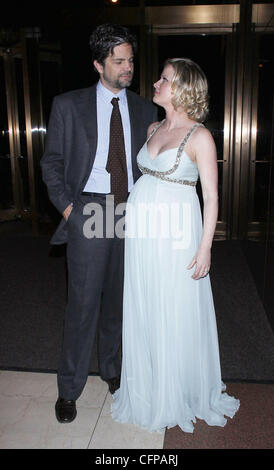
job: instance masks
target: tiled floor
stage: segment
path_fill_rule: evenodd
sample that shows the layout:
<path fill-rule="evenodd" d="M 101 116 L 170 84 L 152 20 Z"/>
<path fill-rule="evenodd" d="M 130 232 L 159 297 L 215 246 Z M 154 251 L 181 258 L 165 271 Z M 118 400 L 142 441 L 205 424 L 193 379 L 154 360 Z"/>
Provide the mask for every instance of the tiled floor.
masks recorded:
<path fill-rule="evenodd" d="M 151 433 L 144 431 L 133 425 L 121 424 L 112 420 L 110 413 L 110 404 L 112 400 L 107 384 L 96 376 L 89 376 L 86 386 L 80 398 L 77 402 L 77 418 L 70 424 L 61 424 L 56 421 L 54 409 L 57 391 L 55 374 L 5 371 L 0 371 L 0 449 L 145 449 L 155 450 L 180 449 L 273 449 L 273 398 L 274 384 L 245 384 L 238 383 L 228 384 L 228 393 L 240 399 L 241 403 L 240 409 L 234 418 L 223 428 L 207 426 L 204 422 L 197 420 L 193 434 L 183 433 L 178 426 L 161 433 Z"/>
<path fill-rule="evenodd" d="M 56 375 L 48 374 L 24 372 L 0 371 L 0 449 L 163 449 L 164 433 L 149 433 L 138 428 L 133 425 L 121 424 L 113 421 L 110 414 L 111 395 L 109 394 L 107 384 L 98 377 L 90 376 L 83 393 L 77 403 L 77 417 L 72 424 L 61 424 L 57 422 L 54 412 L 54 406 L 56 399 Z"/>

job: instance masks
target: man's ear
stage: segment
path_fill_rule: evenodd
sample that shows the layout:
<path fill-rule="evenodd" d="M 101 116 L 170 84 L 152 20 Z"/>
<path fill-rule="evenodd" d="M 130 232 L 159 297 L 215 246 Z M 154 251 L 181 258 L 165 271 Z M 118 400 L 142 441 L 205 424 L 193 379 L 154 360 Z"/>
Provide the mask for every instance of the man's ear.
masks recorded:
<path fill-rule="evenodd" d="M 100 75 L 101 74 L 103 73 L 103 65 L 101 64 L 96 60 L 94 60 L 93 63 L 94 67 Z"/>

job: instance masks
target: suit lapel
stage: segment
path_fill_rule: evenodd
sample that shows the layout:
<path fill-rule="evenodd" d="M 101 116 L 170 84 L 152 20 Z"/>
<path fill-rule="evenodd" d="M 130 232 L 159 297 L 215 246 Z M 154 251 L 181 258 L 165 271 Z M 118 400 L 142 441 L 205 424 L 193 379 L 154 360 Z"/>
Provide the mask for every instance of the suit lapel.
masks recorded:
<path fill-rule="evenodd" d="M 92 165 L 94 160 L 96 152 L 98 136 L 97 127 L 97 113 L 96 90 L 96 85 L 95 85 L 83 91 L 80 96 L 78 102 L 78 110 L 82 125 L 85 130 L 87 137 L 88 142 L 90 146 Z"/>

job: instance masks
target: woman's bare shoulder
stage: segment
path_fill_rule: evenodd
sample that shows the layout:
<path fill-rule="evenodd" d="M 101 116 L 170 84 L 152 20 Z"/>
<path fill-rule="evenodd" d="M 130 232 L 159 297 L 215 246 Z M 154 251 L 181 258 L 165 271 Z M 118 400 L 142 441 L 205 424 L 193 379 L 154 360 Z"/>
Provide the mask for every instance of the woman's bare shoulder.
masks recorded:
<path fill-rule="evenodd" d="M 214 139 L 211 132 L 204 126 L 200 126 L 194 132 L 191 140 L 194 146 L 197 145 L 214 145 Z"/>
<path fill-rule="evenodd" d="M 150 125 L 147 130 L 147 138 L 149 137 L 151 133 L 157 125 L 159 125 L 160 122 L 155 122 L 151 124 Z"/>
<path fill-rule="evenodd" d="M 193 135 L 193 139 L 191 141 L 191 146 L 195 154 L 195 158 L 197 162 L 200 161 L 205 162 L 209 159 L 216 159 L 216 147 L 214 139 L 211 132 L 206 127 L 202 126 L 197 128 Z"/>

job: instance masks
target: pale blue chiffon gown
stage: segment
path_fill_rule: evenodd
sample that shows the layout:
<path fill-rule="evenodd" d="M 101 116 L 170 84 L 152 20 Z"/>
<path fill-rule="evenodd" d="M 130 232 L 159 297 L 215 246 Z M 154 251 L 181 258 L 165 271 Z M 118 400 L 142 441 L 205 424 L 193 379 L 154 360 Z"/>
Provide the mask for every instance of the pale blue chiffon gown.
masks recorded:
<path fill-rule="evenodd" d="M 216 320 L 209 275 L 198 280 L 191 279 L 195 269 L 186 270 L 198 248 L 202 234 L 202 223 L 200 207 L 195 186 L 198 176 L 198 167 L 183 150 L 186 142 L 199 123 L 192 129 L 179 147 L 162 152 L 153 159 L 149 155 L 146 142 L 138 154 L 137 161 L 143 174 L 134 186 L 128 200 L 126 221 L 125 262 L 121 386 L 114 394 L 111 409 L 113 419 L 120 422 L 131 423 L 149 431 L 159 431 L 179 425 L 182 430 L 192 433 L 197 417 L 212 426 L 225 426 L 228 417 L 232 418 L 239 407 L 239 400 L 227 395 L 221 376 Z"/>

